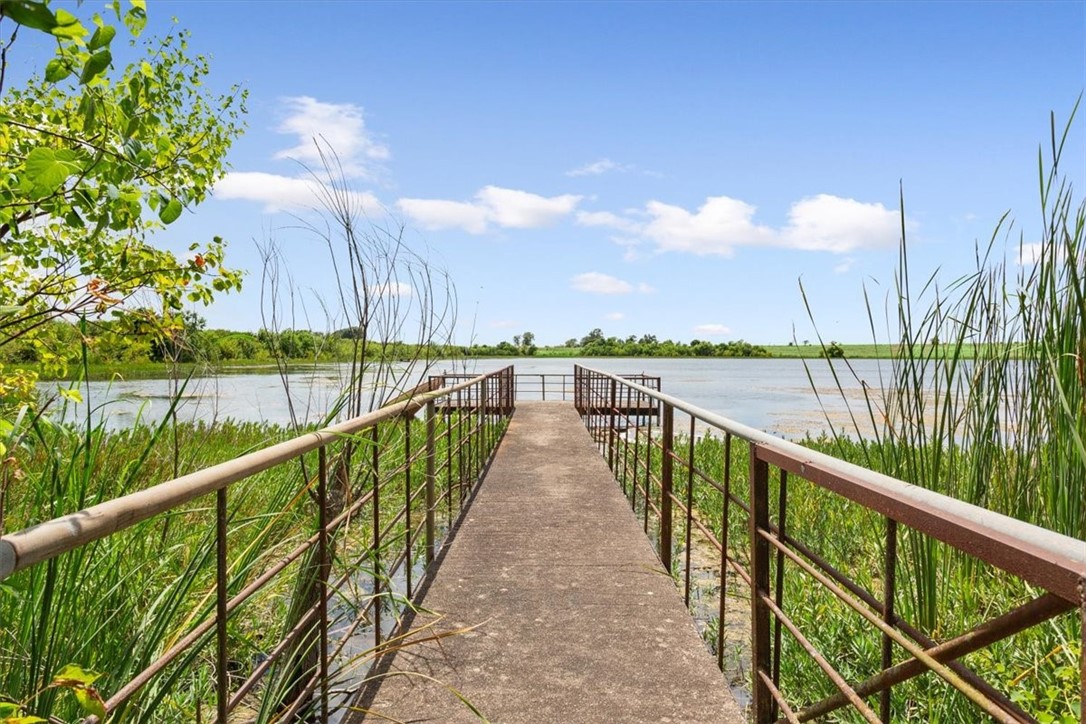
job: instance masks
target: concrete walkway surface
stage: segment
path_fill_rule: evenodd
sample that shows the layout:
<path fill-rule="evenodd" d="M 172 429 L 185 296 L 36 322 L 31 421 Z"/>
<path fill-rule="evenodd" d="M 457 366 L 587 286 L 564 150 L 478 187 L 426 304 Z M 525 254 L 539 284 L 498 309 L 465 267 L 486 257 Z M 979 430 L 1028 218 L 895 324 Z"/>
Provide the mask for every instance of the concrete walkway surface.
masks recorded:
<path fill-rule="evenodd" d="M 357 706 L 371 713 L 349 716 L 347 721 L 464 722 L 481 720 L 454 692 L 458 692 L 490 722 L 738 722 L 745 721 L 682 603 L 678 590 L 664 570 L 618 486 L 570 403 L 520 402 L 489 470 L 419 604 L 430 612 L 416 615 L 411 628 L 434 624 L 430 632 L 472 628 L 437 641 L 408 646 L 382 661 L 360 693 Z"/>

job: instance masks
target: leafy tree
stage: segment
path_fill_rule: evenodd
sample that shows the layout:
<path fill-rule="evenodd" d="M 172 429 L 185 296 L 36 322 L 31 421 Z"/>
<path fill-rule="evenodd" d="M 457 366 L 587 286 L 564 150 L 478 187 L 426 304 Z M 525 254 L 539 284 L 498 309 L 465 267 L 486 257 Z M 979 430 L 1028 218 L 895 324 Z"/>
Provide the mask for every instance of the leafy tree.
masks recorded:
<path fill-rule="evenodd" d="M 595 328 L 587 335 L 580 340 L 579 346 L 587 346 L 593 343 L 599 343 L 604 341 L 604 337 L 601 328 Z"/>
<path fill-rule="evenodd" d="M 829 345 L 824 348 L 823 352 L 823 356 L 827 358 L 844 358 L 846 355 L 842 346 L 837 341 L 831 341 Z"/>
<path fill-rule="evenodd" d="M 534 333 L 530 332 L 525 332 L 521 337 L 521 344 L 519 345 L 520 353 L 529 356 L 536 354 L 537 348 L 534 342 L 535 338 Z"/>
<path fill-rule="evenodd" d="M 202 85 L 210 69 L 205 57 L 188 53 L 186 31 L 174 30 L 164 38 L 138 41 L 146 21 L 145 0 L 111 1 L 106 13 L 81 20 L 66 9 L 28 0 L 0 0 L 0 37 L 10 38 L 0 52 L 0 154 L 5 173 L 0 176 L 0 347 L 16 339 L 41 340 L 51 319 L 76 314 L 123 316 L 134 313 L 169 336 L 184 324 L 175 318 L 185 301 L 209 303 L 216 293 L 240 288 L 241 273 L 223 267 L 224 242 L 217 237 L 204 244 L 192 244 L 185 259 L 148 241 L 154 231 L 177 220 L 184 209 L 200 203 L 225 170 L 225 153 L 242 129 L 245 93 L 236 87 L 227 95 L 214 95 Z M 44 32 L 56 40 L 55 53 L 39 75 L 20 88 L 7 89 L 2 86 L 7 60 L 20 33 Z M 141 56 L 118 72 L 113 67 L 112 46 L 122 25 Z M 152 293 L 163 313 L 151 315 L 126 308 L 124 303 L 141 290 Z M 63 361 L 43 343 L 38 349 L 44 365 L 63 366 Z"/>

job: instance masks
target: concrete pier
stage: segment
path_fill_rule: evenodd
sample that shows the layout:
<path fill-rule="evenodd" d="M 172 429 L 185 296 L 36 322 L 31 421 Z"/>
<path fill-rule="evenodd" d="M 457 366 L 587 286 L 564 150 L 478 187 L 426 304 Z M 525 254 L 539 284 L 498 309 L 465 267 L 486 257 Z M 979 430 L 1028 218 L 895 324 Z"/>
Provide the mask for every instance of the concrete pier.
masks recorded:
<path fill-rule="evenodd" d="M 697 632 L 675 585 L 665 571 L 618 486 L 570 403 L 520 402 L 491 467 L 419 603 L 427 612 L 414 616 L 412 639 L 420 640 L 442 632 L 455 632 L 440 640 L 406 645 L 376 668 L 360 695 L 351 721 L 447 722 L 452 721 L 534 722 L 740 722 L 745 720 Z"/>

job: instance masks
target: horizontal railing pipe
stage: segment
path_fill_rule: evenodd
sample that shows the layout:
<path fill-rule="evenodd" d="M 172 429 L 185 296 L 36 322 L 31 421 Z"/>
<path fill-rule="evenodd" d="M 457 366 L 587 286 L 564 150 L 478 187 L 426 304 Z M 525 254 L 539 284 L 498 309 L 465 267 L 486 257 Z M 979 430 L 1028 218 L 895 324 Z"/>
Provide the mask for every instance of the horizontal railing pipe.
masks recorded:
<path fill-rule="evenodd" d="M 674 571 L 674 556 L 685 557 L 686 575 L 676 581 L 691 606 L 691 535 L 694 528 L 719 555 L 716 656 L 723 670 L 728 598 L 745 605 L 726 590 L 728 574 L 733 571 L 750 589 L 750 666 L 730 669 L 731 677 L 748 668 L 754 722 L 807 721 L 848 705 L 868 721 L 889 721 L 895 717 L 891 688 L 925 672 L 933 672 L 975 708 L 1000 722 L 1036 721 L 1013 696 L 979 675 L 963 657 L 1070 612 L 1079 610 L 1086 630 L 1086 543 L 789 442 L 704 409 L 629 378 L 576 365 L 574 379 L 576 405 L 591 436 L 650 535 L 650 514 L 657 525 L 651 532 L 665 570 Z M 941 625 L 910 623 L 897 610 L 898 524 L 930 541 L 942 541 L 972 560 L 1045 591 L 1000 616 L 991 610 L 975 610 L 969 615 L 983 622 L 951 626 L 959 632 L 939 642 L 934 633 Z M 852 562 L 835 563 L 795 532 L 796 522 L 787 525 L 789 479 L 808 482 L 804 495 L 820 490 L 826 502 L 847 501 L 877 516 L 886 524 L 880 565 L 857 572 Z M 877 668 L 850 682 L 861 662 L 852 662 L 853 675 L 844 676 L 835 661 L 834 642 L 819 635 L 817 622 L 806 633 L 788 611 L 785 591 L 827 592 L 881 642 L 881 659 L 872 662 Z M 792 709 L 781 680 L 783 654 L 805 653 L 839 693 L 813 696 L 807 679 L 791 680 L 797 709 Z M 723 475 L 700 468 L 694 454 L 696 423 L 723 433 Z M 732 493 L 732 438 L 745 442 L 749 450 L 748 503 Z M 698 518 L 719 509 L 694 511 L 694 485 L 720 495 L 720 538 Z M 673 549 L 673 508 L 683 516 L 685 545 L 677 555 Z M 741 538 L 735 555 L 729 547 L 729 529 L 738 521 L 749 530 L 745 546 Z M 689 416 L 689 441 L 675 440 L 676 414 Z M 1081 694 L 1086 698 L 1086 659 L 1078 652 Z M 804 579 L 786 585 L 785 568 Z M 863 699 L 877 694 L 878 713 Z M 784 631 L 792 638 L 787 648 L 782 641 Z M 908 655 L 895 663 L 895 651 Z M 806 527 L 819 524 L 805 517 Z M 654 434 L 653 417 L 661 423 Z"/>
<path fill-rule="evenodd" d="M 1003 568 L 1038 586 L 1044 587 L 1068 601 L 1080 605 L 1082 593 L 1079 588 L 1086 579 L 1086 545 L 1080 540 L 926 489 L 774 436 L 699 407 L 681 399 L 624 379 L 620 376 L 588 368 L 582 368 L 587 372 L 620 382 L 644 395 L 682 411 L 715 428 L 757 444 L 759 458 L 809 479 L 823 487 L 836 486 L 841 494 L 957 548 L 969 545 L 971 555 Z"/>
<path fill-rule="evenodd" d="M 427 392 L 344 422 L 239 457 L 109 501 L 0 537 L 0 580 L 28 567 L 127 528 L 243 479 L 281 464 L 343 437 L 353 435 L 381 422 L 406 415 L 413 415 L 432 399 L 437 399 L 472 386 L 472 380 L 439 391 Z"/>

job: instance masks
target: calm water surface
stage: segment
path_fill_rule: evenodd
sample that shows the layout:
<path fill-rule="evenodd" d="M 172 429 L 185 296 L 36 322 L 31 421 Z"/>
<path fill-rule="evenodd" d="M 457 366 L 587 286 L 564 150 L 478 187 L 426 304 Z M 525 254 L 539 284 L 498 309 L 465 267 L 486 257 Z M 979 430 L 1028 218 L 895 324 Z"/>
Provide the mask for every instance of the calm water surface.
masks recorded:
<path fill-rule="evenodd" d="M 661 377 L 663 391 L 750 426 L 793 438 L 828 430 L 827 415 L 834 425 L 850 430 L 849 404 L 860 418 L 866 415 L 861 380 L 878 389 L 879 360 L 834 361 L 834 367 L 845 391 L 843 397 L 837 387 L 828 361 L 784 359 L 668 359 L 622 358 L 538 359 L 480 359 L 436 363 L 428 372 L 488 372 L 513 364 L 519 375 L 547 375 L 547 399 L 561 398 L 562 380 L 551 375 L 572 375 L 574 363 L 619 374 L 640 373 Z M 288 375 L 289 397 L 279 376 L 271 373 L 231 374 L 191 380 L 177 409 L 181 419 L 210 421 L 229 419 L 285 424 L 291 422 L 291 406 L 298 420 L 317 421 L 336 398 L 343 383 L 345 369 L 337 365 L 325 365 Z M 110 428 L 123 428 L 139 422 L 152 425 L 167 415 L 174 385 L 170 380 L 115 380 L 111 382 L 92 382 L 83 387 L 83 395 L 95 418 L 104 417 Z M 518 393 L 521 399 L 540 399 L 540 380 L 522 376 Z M 85 416 L 86 405 L 78 405 L 67 414 Z M 424 373 L 421 369 L 404 378 L 415 381 Z M 571 376 L 566 383 L 567 394 L 571 396 Z"/>

